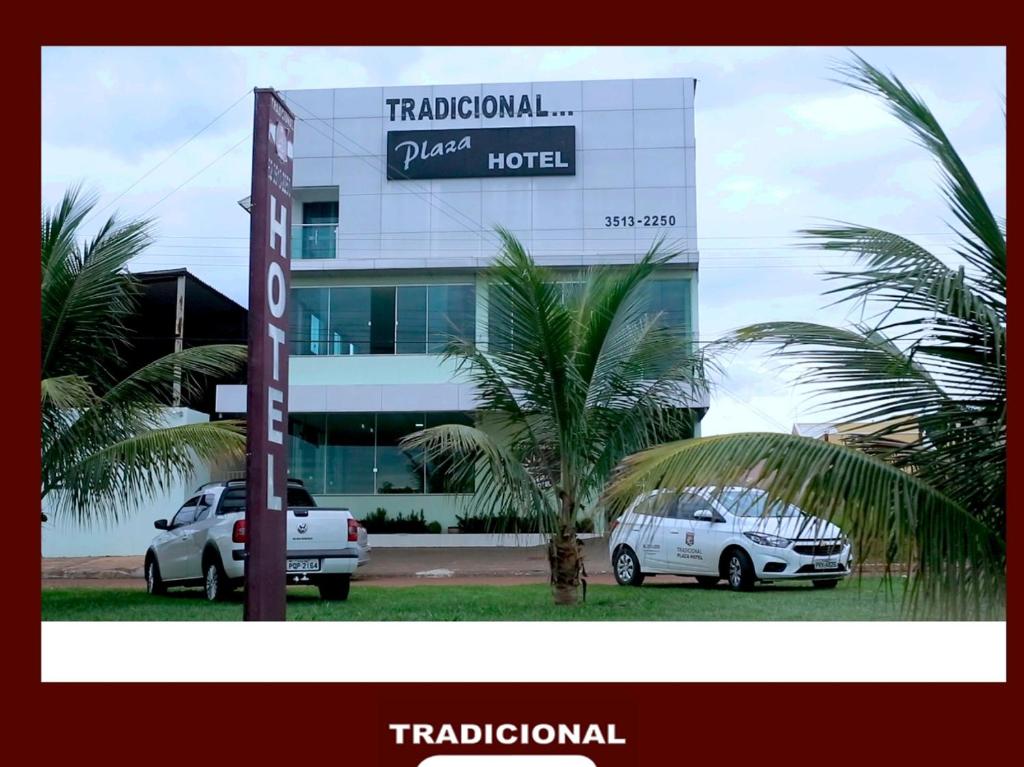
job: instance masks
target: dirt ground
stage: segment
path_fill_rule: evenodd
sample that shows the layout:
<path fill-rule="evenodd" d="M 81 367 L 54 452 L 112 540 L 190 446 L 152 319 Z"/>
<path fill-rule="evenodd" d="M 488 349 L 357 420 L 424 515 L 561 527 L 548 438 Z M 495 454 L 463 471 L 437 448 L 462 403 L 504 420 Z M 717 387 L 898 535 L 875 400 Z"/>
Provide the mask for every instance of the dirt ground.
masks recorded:
<path fill-rule="evenodd" d="M 358 569 L 354 581 L 381 586 L 448 585 L 515 585 L 547 582 L 549 572 L 545 546 L 530 547 L 377 548 L 372 551 L 370 563 Z M 42 588 L 140 588 L 144 586 L 142 557 L 42 558 Z M 598 584 L 614 584 L 605 538 L 585 540 L 584 549 L 588 582 Z M 864 565 L 864 572 L 881 572 L 881 565 Z"/>
<path fill-rule="evenodd" d="M 358 570 L 353 579 L 375 585 L 398 586 L 441 584 L 511 585 L 546 582 L 548 577 L 546 546 L 533 547 L 429 548 L 377 548 L 372 551 L 370 562 Z M 107 588 L 143 587 L 143 556 L 131 557 L 43 558 L 42 563 L 42 586 L 53 588 L 84 587 Z M 588 580 L 594 583 L 613 583 L 605 539 L 593 539 L 585 542 L 585 552 Z"/>

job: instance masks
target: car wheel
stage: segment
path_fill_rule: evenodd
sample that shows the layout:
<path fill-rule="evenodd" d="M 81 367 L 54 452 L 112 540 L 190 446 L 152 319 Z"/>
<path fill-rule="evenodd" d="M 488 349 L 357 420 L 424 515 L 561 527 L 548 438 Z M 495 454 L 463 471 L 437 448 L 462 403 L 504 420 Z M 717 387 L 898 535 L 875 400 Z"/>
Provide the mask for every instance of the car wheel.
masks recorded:
<path fill-rule="evenodd" d="M 622 546 L 617 552 L 613 566 L 616 581 L 621 585 L 640 586 L 643 582 L 645 575 L 641 571 L 639 562 L 634 552 L 626 546 Z"/>
<path fill-rule="evenodd" d="M 350 588 L 350 575 L 344 575 L 327 577 L 319 582 L 318 586 L 321 599 L 332 601 L 343 601 L 348 599 Z"/>
<path fill-rule="evenodd" d="M 812 583 L 815 588 L 826 589 L 832 589 L 836 587 L 839 583 L 839 579 L 829 579 L 827 580 L 813 580 Z"/>
<path fill-rule="evenodd" d="M 145 566 L 145 573 L 147 593 L 154 595 L 162 595 L 166 593 L 166 586 L 161 578 L 158 564 L 155 556 L 151 556 L 147 558 Z"/>
<path fill-rule="evenodd" d="M 696 579 L 699 585 L 705 588 L 711 588 L 716 586 L 720 580 L 720 578 L 713 576 L 696 576 Z"/>
<path fill-rule="evenodd" d="M 231 591 L 231 585 L 229 580 L 224 573 L 219 561 L 215 558 L 211 557 L 207 561 L 204 572 L 204 588 L 206 597 L 208 601 L 223 601 L 227 599 Z"/>
<path fill-rule="evenodd" d="M 726 561 L 725 574 L 731 589 L 735 591 L 747 591 L 753 588 L 755 577 L 753 564 L 748 554 L 741 549 L 735 548 L 728 555 Z"/>

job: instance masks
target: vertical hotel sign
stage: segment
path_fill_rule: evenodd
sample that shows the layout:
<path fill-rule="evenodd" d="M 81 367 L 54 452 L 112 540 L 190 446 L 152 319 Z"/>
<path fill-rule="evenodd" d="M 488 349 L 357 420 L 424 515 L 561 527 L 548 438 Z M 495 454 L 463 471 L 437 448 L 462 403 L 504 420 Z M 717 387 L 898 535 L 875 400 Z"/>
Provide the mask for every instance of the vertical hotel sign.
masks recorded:
<path fill-rule="evenodd" d="M 287 306 L 289 295 L 289 244 L 293 158 L 294 117 L 273 89 L 255 89 L 255 106 L 251 200 L 248 335 L 246 500 L 246 586 L 244 616 L 246 620 L 281 620 L 285 619 L 286 513 L 288 393 Z"/>

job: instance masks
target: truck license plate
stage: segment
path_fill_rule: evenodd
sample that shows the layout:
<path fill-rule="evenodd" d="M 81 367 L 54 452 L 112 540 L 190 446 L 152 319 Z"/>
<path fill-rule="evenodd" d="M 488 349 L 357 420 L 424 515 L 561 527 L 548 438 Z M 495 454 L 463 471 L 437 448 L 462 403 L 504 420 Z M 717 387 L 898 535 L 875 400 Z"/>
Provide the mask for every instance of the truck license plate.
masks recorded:
<path fill-rule="evenodd" d="M 291 573 L 298 572 L 316 572 L 320 570 L 320 559 L 287 559 L 287 572 Z"/>
<path fill-rule="evenodd" d="M 834 569 L 838 568 L 838 562 L 833 560 L 816 560 L 814 563 L 814 568 L 817 570 L 821 570 Z"/>

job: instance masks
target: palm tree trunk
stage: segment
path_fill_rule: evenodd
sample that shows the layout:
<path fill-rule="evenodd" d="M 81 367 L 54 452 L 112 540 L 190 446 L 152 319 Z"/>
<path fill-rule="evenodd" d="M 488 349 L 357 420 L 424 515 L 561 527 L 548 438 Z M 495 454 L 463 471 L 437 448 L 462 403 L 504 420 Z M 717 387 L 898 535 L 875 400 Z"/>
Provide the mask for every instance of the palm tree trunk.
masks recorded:
<path fill-rule="evenodd" d="M 555 605 L 575 605 L 578 601 L 581 581 L 580 577 L 583 561 L 582 549 L 577 538 L 575 526 L 574 503 L 568 495 L 562 494 L 562 510 L 557 531 L 550 537 L 548 554 L 551 573 L 551 585 Z"/>

